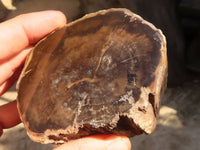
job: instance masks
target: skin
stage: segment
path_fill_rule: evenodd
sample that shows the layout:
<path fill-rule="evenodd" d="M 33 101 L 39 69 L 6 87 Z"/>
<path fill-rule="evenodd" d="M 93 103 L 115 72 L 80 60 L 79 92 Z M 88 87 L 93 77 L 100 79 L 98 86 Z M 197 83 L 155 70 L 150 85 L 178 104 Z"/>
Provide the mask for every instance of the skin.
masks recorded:
<path fill-rule="evenodd" d="M 65 15 L 58 11 L 41 11 L 43 12 L 38 12 L 26 14 L 21 15 L 0 24 L 0 58 L 0 96 L 4 93 L 15 83 L 18 78 L 23 67 L 23 65 L 27 55 L 30 51 L 34 44 L 46 35 L 57 28 L 61 27 L 66 24 L 66 20 Z M 128 138 L 124 136 L 108 135 L 95 135 L 93 136 L 85 137 L 77 140 L 73 140 L 54 149 L 57 150 L 91 150 L 95 149 L 96 150 L 130 150 L 131 146 L 130 142 Z M 20 123 L 21 121 L 18 113 L 16 101 L 7 104 L 0 107 L 0 136 L 3 132 L 3 129 L 10 128 Z"/>

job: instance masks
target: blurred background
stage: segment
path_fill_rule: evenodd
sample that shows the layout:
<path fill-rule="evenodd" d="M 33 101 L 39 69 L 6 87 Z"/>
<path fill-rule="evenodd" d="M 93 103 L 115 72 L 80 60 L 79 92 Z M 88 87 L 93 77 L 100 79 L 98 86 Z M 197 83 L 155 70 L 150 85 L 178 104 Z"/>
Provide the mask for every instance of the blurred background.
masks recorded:
<path fill-rule="evenodd" d="M 148 21 L 154 24 L 157 28 L 161 29 L 166 37 L 167 41 L 169 69 L 168 82 L 168 87 L 163 98 L 156 130 L 150 135 L 142 135 L 131 138 L 132 146 L 132 150 L 161 150 L 200 150 L 200 127 L 200 73 L 200 0 L 117 0 L 52 0 L 0 0 L 0 22 L 7 20 L 24 13 L 53 9 L 62 11 L 67 17 L 68 23 L 83 16 L 83 15 L 103 9 L 114 8 L 114 7 L 127 8 L 136 13 Z M 32 142 L 27 135 L 22 123 L 14 128 L 5 130 L 4 134 L 0 139 L 0 150 L 48 150 L 53 148 L 55 146 L 49 145 L 44 145 Z M 17 93 L 14 85 L 9 91 L 0 97 L 0 105 L 4 104 L 16 99 Z"/>

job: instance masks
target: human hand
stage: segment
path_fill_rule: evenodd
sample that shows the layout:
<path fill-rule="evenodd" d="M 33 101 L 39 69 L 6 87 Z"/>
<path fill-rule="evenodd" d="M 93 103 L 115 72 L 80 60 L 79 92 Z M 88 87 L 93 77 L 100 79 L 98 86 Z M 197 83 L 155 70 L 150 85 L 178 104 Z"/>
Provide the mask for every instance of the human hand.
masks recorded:
<path fill-rule="evenodd" d="M 42 11 L 44 12 L 39 12 L 22 15 L 15 18 L 7 21 L 0 24 L 0 86 L 0 96 L 9 89 L 18 78 L 23 67 L 24 62 L 27 55 L 35 43 L 43 37 L 55 29 L 61 27 L 66 24 L 66 19 L 64 15 L 60 12 L 56 11 Z M 66 150 L 70 149 L 77 150 L 84 149 L 91 150 L 89 149 L 103 150 L 107 149 L 124 150 L 129 150 L 131 146 L 128 138 L 124 136 L 108 135 L 97 135 L 83 138 L 76 140 L 71 141 L 56 148 L 55 150 Z M 17 108 L 16 101 L 10 103 L 0 107 L 0 134 L 1 136 L 3 129 L 12 127 L 16 125 L 21 122 L 19 116 Z"/>
<path fill-rule="evenodd" d="M 66 19 L 64 15 L 60 12 L 56 11 L 43 11 L 45 12 L 40 12 L 27 14 L 19 16 L 7 21 L 0 24 L 0 82 L 0 96 L 11 87 L 18 78 L 23 67 L 23 64 L 28 53 L 35 43 L 43 37 L 55 29 L 62 26 L 66 24 Z M 13 102 L 0 107 L 0 136 L 2 133 L 4 128 L 9 128 L 21 122 L 19 116 L 18 111 L 16 105 L 16 101 Z"/>

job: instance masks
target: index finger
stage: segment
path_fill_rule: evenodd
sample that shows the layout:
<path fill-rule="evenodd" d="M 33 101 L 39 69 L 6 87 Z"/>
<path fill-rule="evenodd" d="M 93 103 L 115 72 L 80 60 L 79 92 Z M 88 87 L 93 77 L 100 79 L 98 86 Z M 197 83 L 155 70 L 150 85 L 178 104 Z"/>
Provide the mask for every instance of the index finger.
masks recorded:
<path fill-rule="evenodd" d="M 66 19 L 64 14 L 58 11 L 43 11 L 41 12 L 37 12 L 26 14 L 21 15 L 10 20 L 4 22 L 0 24 L 1 33 L 0 36 L 0 40 L 2 44 L 0 46 L 0 62 L 1 62 L 14 56 L 20 52 L 21 50 L 30 45 L 35 43 L 43 37 L 55 29 L 64 26 L 66 23 Z"/>

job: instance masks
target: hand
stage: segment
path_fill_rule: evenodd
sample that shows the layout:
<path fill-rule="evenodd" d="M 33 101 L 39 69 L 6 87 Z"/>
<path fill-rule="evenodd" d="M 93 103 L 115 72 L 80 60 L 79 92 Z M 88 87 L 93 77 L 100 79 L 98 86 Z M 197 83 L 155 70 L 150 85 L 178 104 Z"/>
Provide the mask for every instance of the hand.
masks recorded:
<path fill-rule="evenodd" d="M 0 86 L 0 96 L 9 89 L 18 78 L 23 67 L 24 62 L 27 55 L 35 43 L 43 37 L 55 29 L 61 27 L 66 24 L 66 18 L 61 12 L 57 11 L 45 11 L 27 14 L 19 16 L 7 21 L 0 24 Z M 93 136 L 87 137 L 76 140 L 71 141 L 56 148 L 55 150 L 66 150 L 70 149 L 77 150 L 85 149 L 90 150 L 90 149 L 101 150 L 109 149 L 120 150 L 129 150 L 131 146 L 128 138 L 124 136 L 108 135 L 97 135 Z M 17 108 L 16 101 L 10 103 L 0 107 L 0 136 L 4 130 L 3 129 L 12 127 L 16 125 L 21 122 L 19 116 Z"/>
<path fill-rule="evenodd" d="M 27 14 L 19 16 L 13 19 L 7 21 L 0 24 L 0 96 L 12 86 L 14 82 L 18 79 L 26 57 L 29 52 L 31 48 L 36 42 L 49 33 L 55 29 L 62 26 L 66 23 L 66 19 L 64 15 L 60 12 L 56 11 L 43 11 L 45 12 L 40 12 Z M 8 104 L 0 107 L 0 136 L 2 133 L 4 128 L 9 128 L 21 122 L 19 116 L 18 111 L 16 105 L 16 101 Z"/>

